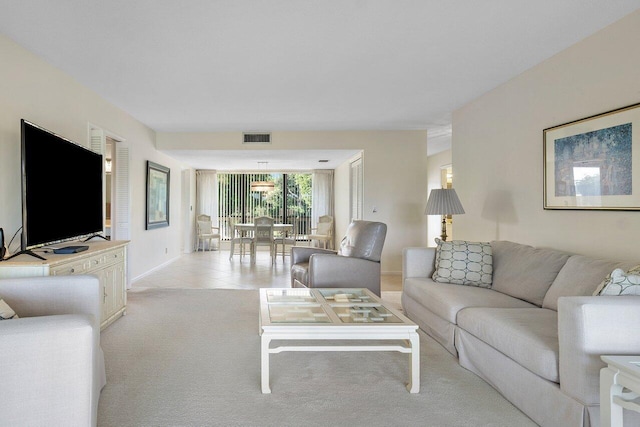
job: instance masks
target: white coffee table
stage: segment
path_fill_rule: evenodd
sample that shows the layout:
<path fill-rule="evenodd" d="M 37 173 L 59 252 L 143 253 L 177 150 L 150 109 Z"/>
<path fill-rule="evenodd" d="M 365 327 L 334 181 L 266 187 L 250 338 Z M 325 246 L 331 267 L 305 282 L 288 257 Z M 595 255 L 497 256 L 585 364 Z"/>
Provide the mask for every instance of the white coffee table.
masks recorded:
<path fill-rule="evenodd" d="M 602 369 L 600 373 L 600 403 L 601 425 L 603 427 L 623 425 L 623 408 L 631 410 L 636 412 L 640 412 L 640 356 L 612 356 L 606 355 L 600 357 L 608 366 Z"/>
<path fill-rule="evenodd" d="M 264 288 L 260 290 L 261 375 L 262 393 L 270 393 L 269 378 L 269 354 L 287 351 L 396 351 L 410 354 L 410 382 L 406 385 L 410 393 L 418 393 L 420 386 L 420 350 L 419 337 L 417 332 L 418 326 L 399 312 L 383 302 L 374 294 L 367 289 L 352 289 L 332 288 L 328 289 Z M 323 345 L 290 345 L 274 347 L 270 346 L 272 340 L 294 341 L 298 340 L 361 341 L 358 345 L 349 344 Z M 367 343 L 367 341 L 391 340 L 400 342 L 387 345 Z"/>

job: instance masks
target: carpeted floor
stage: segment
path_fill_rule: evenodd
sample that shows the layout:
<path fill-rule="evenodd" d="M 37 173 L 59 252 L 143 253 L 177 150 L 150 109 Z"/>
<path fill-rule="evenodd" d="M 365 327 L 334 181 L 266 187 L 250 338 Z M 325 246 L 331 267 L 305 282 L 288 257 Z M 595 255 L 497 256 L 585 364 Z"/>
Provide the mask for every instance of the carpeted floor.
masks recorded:
<path fill-rule="evenodd" d="M 271 356 L 271 394 L 262 394 L 260 388 L 260 341 L 258 333 L 258 292 L 253 290 L 193 289 L 144 289 L 129 292 L 127 314 L 102 332 L 102 344 L 107 364 L 107 384 L 101 395 L 99 407 L 99 426 L 387 426 L 532 426 L 536 425 L 478 377 L 458 365 L 456 360 L 432 339 L 421 333 L 421 390 L 419 394 L 409 394 L 404 385 L 408 380 L 408 355 L 392 352 L 345 353 L 307 352 L 280 353 Z"/>

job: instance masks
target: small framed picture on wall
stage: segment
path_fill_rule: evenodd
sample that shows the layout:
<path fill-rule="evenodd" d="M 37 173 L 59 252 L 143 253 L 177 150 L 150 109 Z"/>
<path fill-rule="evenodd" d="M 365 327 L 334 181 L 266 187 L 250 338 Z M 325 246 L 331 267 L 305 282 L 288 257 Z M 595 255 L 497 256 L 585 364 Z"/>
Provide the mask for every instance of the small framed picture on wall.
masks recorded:
<path fill-rule="evenodd" d="M 147 178 L 146 201 L 146 230 L 169 226 L 169 196 L 170 174 L 170 169 L 166 167 L 147 160 Z"/>

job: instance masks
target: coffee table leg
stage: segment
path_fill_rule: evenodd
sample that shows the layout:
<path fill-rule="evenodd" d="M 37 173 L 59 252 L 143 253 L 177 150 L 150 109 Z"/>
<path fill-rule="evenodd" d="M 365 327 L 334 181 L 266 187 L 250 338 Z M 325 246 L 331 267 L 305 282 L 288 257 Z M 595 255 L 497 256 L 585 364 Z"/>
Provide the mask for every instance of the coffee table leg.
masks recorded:
<path fill-rule="evenodd" d="M 623 426 L 623 408 L 613 402 L 613 396 L 621 394 L 623 387 L 615 383 L 618 371 L 608 367 L 606 367 L 600 370 L 600 403 L 601 427 L 619 426 Z"/>
<path fill-rule="evenodd" d="M 261 339 L 261 383 L 262 393 L 267 394 L 271 392 L 269 385 L 269 349 L 271 338 L 268 334 L 263 332 Z"/>
<path fill-rule="evenodd" d="M 410 393 L 419 393 L 420 387 L 420 350 L 419 335 L 415 332 L 410 335 L 411 354 L 410 367 L 410 381 L 408 385 L 407 383 L 407 388 Z"/>

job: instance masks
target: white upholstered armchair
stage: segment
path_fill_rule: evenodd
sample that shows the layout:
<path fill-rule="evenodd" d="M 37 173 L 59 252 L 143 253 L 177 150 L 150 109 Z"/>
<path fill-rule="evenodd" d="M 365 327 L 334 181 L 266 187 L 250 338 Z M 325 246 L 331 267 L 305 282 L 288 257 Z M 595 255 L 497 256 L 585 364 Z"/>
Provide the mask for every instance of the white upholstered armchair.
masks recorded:
<path fill-rule="evenodd" d="M 9 279 L 0 280 L 0 296 L 15 312 L 20 318 L 0 321 L 0 366 L 2 385 L 0 389 L 0 422 L 4 425 L 56 425 L 95 426 L 97 422 L 97 410 L 100 391 L 106 382 L 104 358 L 100 345 L 100 326 L 101 294 L 98 279 L 92 276 L 49 276 L 44 277 Z"/>

